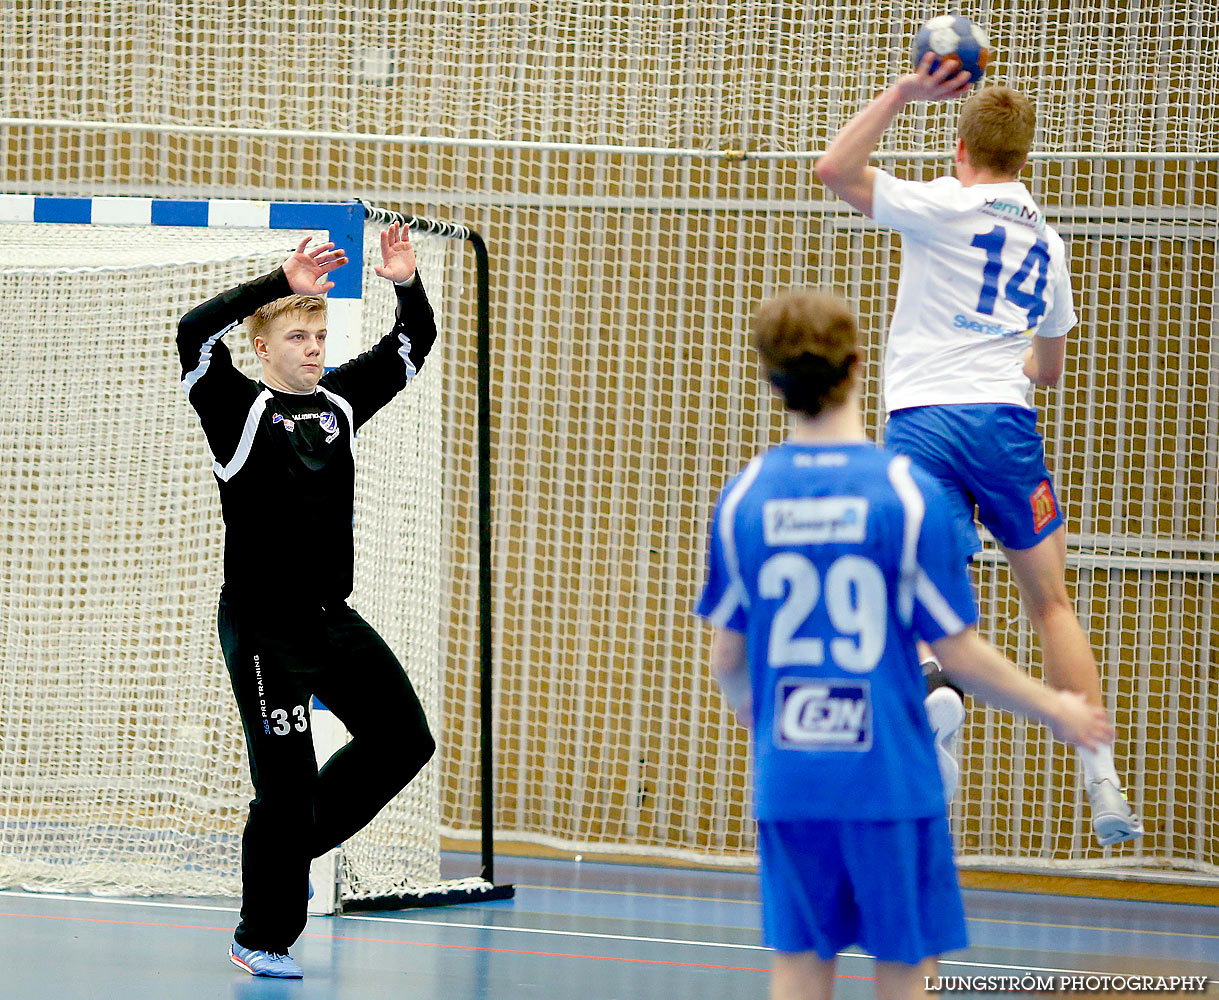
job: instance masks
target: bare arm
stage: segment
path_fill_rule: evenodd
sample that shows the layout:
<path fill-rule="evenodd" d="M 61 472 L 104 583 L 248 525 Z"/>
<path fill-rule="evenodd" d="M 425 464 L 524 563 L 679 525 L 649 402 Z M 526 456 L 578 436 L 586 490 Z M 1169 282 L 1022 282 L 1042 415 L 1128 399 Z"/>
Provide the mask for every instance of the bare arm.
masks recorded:
<path fill-rule="evenodd" d="M 929 52 L 916 72 L 902 77 L 846 123 L 834 138 L 826 152 L 815 164 L 814 171 L 823 183 L 854 208 L 871 217 L 874 168 L 868 166 L 868 159 L 876 148 L 882 135 L 905 105 L 915 100 L 945 100 L 961 96 L 971 85 L 968 72 L 962 71 L 952 74 L 952 61 L 943 60 L 934 74 L 928 71 L 934 58 Z"/>
<path fill-rule="evenodd" d="M 931 645 L 942 667 L 952 680 L 987 703 L 1009 711 L 1046 722 L 1059 740 L 1092 748 L 1097 744 L 1111 742 L 1115 732 L 1103 708 L 1089 706 L 1081 694 L 1052 689 L 1032 679 L 1022 672 L 972 629 L 968 628 L 956 635 L 939 639 Z"/>
<path fill-rule="evenodd" d="M 728 629 L 716 627 L 711 650 L 712 670 L 729 704 L 734 710 L 740 723 L 748 728 L 752 717 L 752 696 L 748 665 L 745 634 Z"/>
<path fill-rule="evenodd" d="M 1023 372 L 1035 384 L 1041 386 L 1052 386 L 1057 385 L 1063 371 L 1065 360 L 1066 337 L 1046 337 L 1034 336 L 1032 344 L 1025 354 Z"/>

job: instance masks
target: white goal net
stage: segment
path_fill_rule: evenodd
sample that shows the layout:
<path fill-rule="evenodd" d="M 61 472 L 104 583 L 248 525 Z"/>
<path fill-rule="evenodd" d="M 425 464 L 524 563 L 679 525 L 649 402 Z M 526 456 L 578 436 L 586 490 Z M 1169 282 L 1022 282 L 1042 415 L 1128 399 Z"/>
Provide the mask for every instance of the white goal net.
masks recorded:
<path fill-rule="evenodd" d="M 746 344 L 747 319 L 764 299 L 791 285 L 820 285 L 854 301 L 869 337 L 866 415 L 874 434 L 882 427 L 878 364 L 900 264 L 900 244 L 830 197 L 812 174 L 811 160 L 850 115 L 906 68 L 917 26 L 941 8 L 850 0 L 660 4 L 648 0 L 384 5 L 358 1 L 178 4 L 155 0 L 130 8 L 89 0 L 62 17 L 55 3 L 29 0 L 0 14 L 0 157 L 4 191 L 242 197 L 359 197 L 473 225 L 491 250 L 496 803 L 493 817 L 499 836 L 576 853 L 596 851 L 731 865 L 754 863 L 745 743 L 707 674 L 707 629 L 690 614 L 703 574 L 706 521 L 723 480 L 783 432 Z M 1149 832 L 1136 846 L 1096 847 L 1073 758 L 1041 729 L 979 710 L 969 717 L 954 825 L 965 861 L 1010 866 L 1133 866 L 1219 877 L 1217 546 L 1219 507 L 1219 339 L 1215 334 L 1219 183 L 1219 0 L 1124 4 L 1106 0 L 966 0 L 955 8 L 986 26 L 996 53 L 987 79 L 1027 91 L 1040 114 L 1033 161 L 1023 177 L 1066 241 L 1082 324 L 1072 336 L 1065 384 L 1036 398 L 1068 524 L 1070 589 L 1096 652 L 1118 728 L 1118 763 Z M 472 842 L 480 827 L 474 560 L 473 295 L 454 303 L 444 409 L 444 509 L 456 527 L 444 622 L 440 825 L 445 834 Z M 957 104 L 909 108 L 886 134 L 881 164 L 909 178 L 950 170 Z M 989 549 L 977 573 L 985 633 L 1034 675 L 1042 662 L 1002 561 Z M 40 730 L 5 742 L 6 755 L 51 737 Z"/>
<path fill-rule="evenodd" d="M 242 733 L 214 630 L 224 533 L 203 432 L 181 391 L 174 335 L 178 318 L 201 299 L 276 267 L 306 233 L 287 230 L 0 223 L 0 334 L 7 348 L 0 389 L 12 418 L 0 440 L 0 504 L 4 554 L 0 585 L 0 885 L 117 893 L 223 894 L 239 891 L 239 838 L 251 792 Z M 351 600 L 402 659 L 435 727 L 440 730 L 440 616 L 447 586 L 439 445 L 444 336 L 412 386 L 360 435 L 357 486 L 357 591 Z M 439 771 L 431 764 L 371 826 L 344 846 L 341 881 L 347 899 L 436 890 L 439 882 Z M 393 320 L 393 291 L 371 271 L 378 230 L 368 227 L 363 322 L 351 333 L 351 354 L 372 345 Z M 443 329 L 452 257 L 446 239 L 416 236 L 420 270 Z M 236 362 L 255 378 L 257 367 L 239 329 L 227 337 Z"/>

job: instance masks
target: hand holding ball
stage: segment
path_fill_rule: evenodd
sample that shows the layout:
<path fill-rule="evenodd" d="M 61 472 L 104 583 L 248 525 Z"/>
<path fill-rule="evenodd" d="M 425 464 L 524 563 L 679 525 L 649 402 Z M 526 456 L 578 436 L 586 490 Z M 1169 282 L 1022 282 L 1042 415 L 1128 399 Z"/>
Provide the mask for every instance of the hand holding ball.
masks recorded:
<path fill-rule="evenodd" d="M 976 83 L 983 75 L 990 60 L 989 40 L 986 33 L 969 19 L 959 15 L 943 15 L 930 19 L 916 34 L 912 50 L 913 63 L 917 69 L 926 53 L 931 52 L 934 58 L 929 71 L 935 72 L 942 60 L 958 62 L 961 68 L 970 74 L 971 82 Z"/>

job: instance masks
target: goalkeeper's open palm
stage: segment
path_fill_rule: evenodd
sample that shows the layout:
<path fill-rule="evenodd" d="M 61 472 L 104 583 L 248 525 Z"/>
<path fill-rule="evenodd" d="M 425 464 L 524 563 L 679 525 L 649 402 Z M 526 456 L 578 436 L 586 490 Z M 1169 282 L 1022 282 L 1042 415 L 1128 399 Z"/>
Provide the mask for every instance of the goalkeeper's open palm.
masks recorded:
<path fill-rule="evenodd" d="M 306 248 L 312 237 L 306 237 L 298 246 L 295 252 L 283 263 L 282 267 L 293 293 L 301 295 L 321 295 L 335 287 L 335 283 L 326 278 L 327 274 L 346 264 L 348 260 L 344 249 L 335 249 L 335 243 L 329 242 L 310 250 Z"/>
<path fill-rule="evenodd" d="M 1052 731 L 1059 740 L 1093 749 L 1096 745 L 1111 743 L 1115 736 L 1114 729 L 1104 708 L 1088 704 L 1082 694 L 1066 691 L 1055 691 L 1056 701 L 1053 717 L 1049 720 Z"/>
<path fill-rule="evenodd" d="M 375 274 L 398 283 L 408 281 L 414 276 L 416 269 L 415 253 L 409 239 L 408 228 L 395 222 L 380 234 L 383 264 L 374 267 Z"/>

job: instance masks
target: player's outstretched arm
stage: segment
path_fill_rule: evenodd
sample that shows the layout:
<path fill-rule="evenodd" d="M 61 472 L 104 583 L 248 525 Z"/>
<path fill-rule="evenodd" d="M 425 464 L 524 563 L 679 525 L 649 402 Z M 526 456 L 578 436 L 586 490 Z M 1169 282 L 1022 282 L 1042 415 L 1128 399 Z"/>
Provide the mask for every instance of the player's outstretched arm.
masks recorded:
<path fill-rule="evenodd" d="M 991 705 L 1046 722 L 1057 739 L 1091 748 L 1100 743 L 1111 743 L 1114 737 L 1114 730 L 1103 708 L 1088 705 L 1082 695 L 1072 692 L 1055 690 L 1028 677 L 970 627 L 954 635 L 942 638 L 931 644 L 937 658 L 947 675 L 963 688 Z"/>
<path fill-rule="evenodd" d="M 323 377 L 321 386 L 339 393 L 352 404 L 354 423 L 357 429 L 406 386 L 422 367 L 437 339 L 435 317 L 416 269 L 416 258 L 406 228 L 395 222 L 380 234 L 382 263 L 374 267 L 376 274 L 395 283 L 396 307 L 394 324 L 390 331 L 370 349 Z"/>
<path fill-rule="evenodd" d="M 900 78 L 845 124 L 832 141 L 826 152 L 815 164 L 814 171 L 823 183 L 854 208 L 872 217 L 872 194 L 875 169 L 868 165 L 869 156 L 875 151 L 882 135 L 905 105 L 917 100 L 945 100 L 962 96 L 971 86 L 970 74 L 963 70 L 953 74 L 954 63 L 943 59 L 933 74 L 929 69 L 935 58 L 928 52 L 916 71 Z"/>

